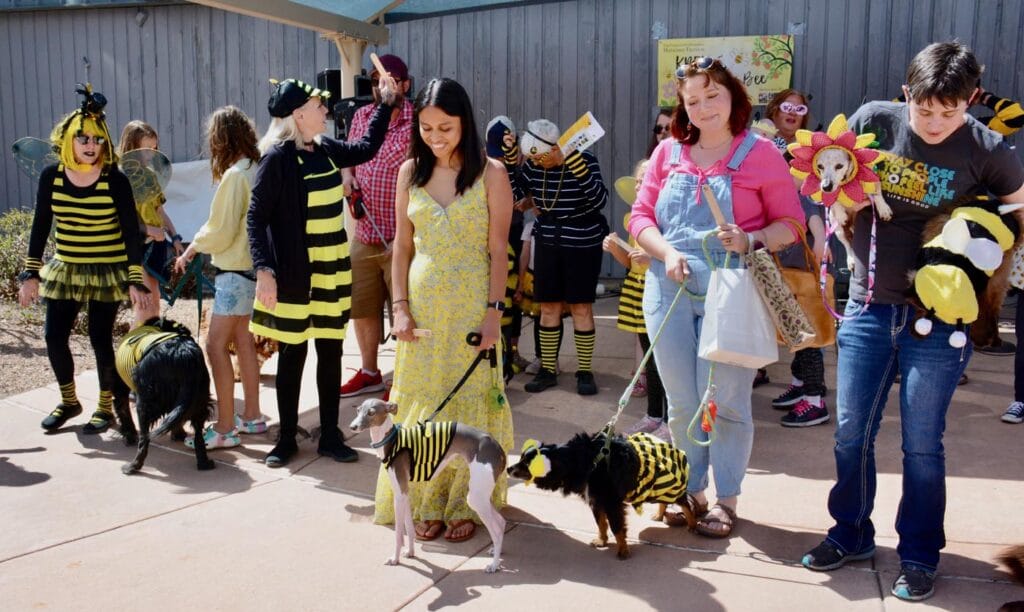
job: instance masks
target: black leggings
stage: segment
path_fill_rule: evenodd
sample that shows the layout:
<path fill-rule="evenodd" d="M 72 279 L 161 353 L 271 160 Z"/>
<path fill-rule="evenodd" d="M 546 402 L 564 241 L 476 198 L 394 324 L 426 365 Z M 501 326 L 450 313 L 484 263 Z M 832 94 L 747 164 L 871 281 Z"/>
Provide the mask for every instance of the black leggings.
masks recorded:
<path fill-rule="evenodd" d="M 791 372 L 793 377 L 802 381 L 805 395 L 824 395 L 826 390 L 824 374 L 823 351 L 818 348 L 807 348 L 796 351 L 791 364 Z"/>
<path fill-rule="evenodd" d="M 46 318 L 44 328 L 44 334 L 50 363 L 59 385 L 63 385 L 73 382 L 75 367 L 69 343 L 70 336 L 82 303 L 74 300 L 46 299 Z M 114 323 L 119 306 L 118 302 L 88 301 L 87 308 L 89 337 L 96 359 L 100 390 L 108 391 L 112 389 L 115 363 L 112 334 Z"/>
<path fill-rule="evenodd" d="M 342 341 L 330 339 L 314 339 L 317 356 L 317 371 L 316 378 L 318 391 L 321 433 L 321 444 L 330 443 L 342 440 L 338 427 L 339 405 L 339 391 L 341 380 Z M 281 440 L 294 439 L 297 432 L 298 418 L 298 404 L 302 375 L 307 355 L 308 343 L 294 344 L 280 342 L 278 367 L 276 383 L 276 392 L 281 421 Z"/>
<path fill-rule="evenodd" d="M 648 398 L 647 415 L 653 418 L 664 419 L 667 417 L 667 401 L 663 385 L 656 366 L 653 354 L 648 360 L 645 369 L 647 381 Z M 647 333 L 639 333 L 638 336 L 641 347 L 644 353 L 648 351 L 651 345 L 649 337 Z"/>

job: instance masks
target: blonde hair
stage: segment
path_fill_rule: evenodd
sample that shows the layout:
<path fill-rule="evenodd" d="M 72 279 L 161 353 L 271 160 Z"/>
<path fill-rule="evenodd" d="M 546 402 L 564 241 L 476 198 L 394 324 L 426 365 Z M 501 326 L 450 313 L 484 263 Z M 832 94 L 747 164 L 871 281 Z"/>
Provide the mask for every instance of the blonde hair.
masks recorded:
<path fill-rule="evenodd" d="M 291 141 L 294 142 L 297 148 L 301 148 L 304 144 L 304 140 L 299 130 L 293 115 L 282 118 L 277 117 L 273 118 L 266 132 L 260 140 L 257 146 L 260 154 L 264 155 L 274 146 L 280 143 Z M 316 135 L 313 140 L 318 143 L 321 141 L 321 135 Z"/>
<path fill-rule="evenodd" d="M 77 110 L 70 113 L 57 123 L 51 133 L 50 140 L 55 149 L 62 164 L 73 171 L 86 172 L 91 169 L 91 165 L 79 163 L 74 157 L 73 137 L 87 133 L 105 138 L 105 142 L 101 148 L 101 156 L 100 161 L 105 169 L 116 162 L 117 158 L 112 149 L 112 143 L 108 129 L 104 120 Z"/>
<path fill-rule="evenodd" d="M 257 144 L 255 127 L 249 117 L 237 107 L 228 105 L 215 110 L 208 118 L 205 126 L 206 138 L 210 153 L 210 161 L 213 180 L 218 182 L 227 169 L 240 159 L 245 158 L 258 162 L 260 155 Z"/>
<path fill-rule="evenodd" d="M 125 125 L 122 131 L 118 148 L 118 154 L 122 155 L 127 152 L 141 148 L 140 146 L 142 139 L 149 138 L 159 140 L 158 134 L 154 128 L 145 122 L 140 120 L 132 120 Z"/>

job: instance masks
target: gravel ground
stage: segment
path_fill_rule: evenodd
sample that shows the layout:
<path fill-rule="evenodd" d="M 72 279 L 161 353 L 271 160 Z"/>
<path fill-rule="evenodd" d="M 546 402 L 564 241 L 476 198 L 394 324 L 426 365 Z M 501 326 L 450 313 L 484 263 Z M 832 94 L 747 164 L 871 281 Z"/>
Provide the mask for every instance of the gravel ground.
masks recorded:
<path fill-rule="evenodd" d="M 40 304 L 23 310 L 16 303 L 0 302 L 0 398 L 51 384 L 55 381 L 48 359 L 43 333 L 44 309 Z M 95 369 L 95 360 L 88 336 L 80 318 L 78 327 L 71 337 L 71 349 L 77 372 Z M 196 334 L 198 314 L 195 300 L 179 300 L 169 309 L 164 302 L 165 315 L 185 324 Z M 127 330 L 131 319 L 130 311 L 123 307 L 119 314 L 114 339 L 116 344 Z M 204 308 L 210 304 L 211 300 L 205 299 Z"/>

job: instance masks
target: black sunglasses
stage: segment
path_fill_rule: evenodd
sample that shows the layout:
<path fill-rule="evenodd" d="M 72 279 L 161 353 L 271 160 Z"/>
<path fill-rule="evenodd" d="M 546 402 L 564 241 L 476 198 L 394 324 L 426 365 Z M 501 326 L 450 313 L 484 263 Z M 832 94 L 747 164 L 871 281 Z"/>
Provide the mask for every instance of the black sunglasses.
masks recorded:
<path fill-rule="evenodd" d="M 694 60 L 689 64 L 678 66 L 676 73 L 677 78 L 686 78 L 688 74 L 694 74 L 701 71 L 708 71 L 712 69 L 724 69 L 724 66 L 718 59 L 707 56 L 703 56 Z"/>
<path fill-rule="evenodd" d="M 657 135 L 669 130 L 669 126 L 655 125 L 653 128 L 653 133 Z"/>

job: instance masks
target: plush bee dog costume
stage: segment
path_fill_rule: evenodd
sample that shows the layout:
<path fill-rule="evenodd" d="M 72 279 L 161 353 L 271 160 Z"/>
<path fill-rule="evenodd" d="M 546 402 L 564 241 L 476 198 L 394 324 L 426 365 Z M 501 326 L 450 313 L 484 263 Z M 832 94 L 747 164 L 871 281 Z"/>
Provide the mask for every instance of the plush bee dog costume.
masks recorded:
<path fill-rule="evenodd" d="M 998 205 L 997 201 L 980 199 L 970 205 L 958 207 L 952 210 L 940 233 L 926 241 L 918 255 L 916 270 L 911 277 L 910 298 L 925 314 L 914 323 L 914 331 L 921 336 L 930 334 L 934 319 L 956 326 L 956 330 L 949 338 L 950 345 L 958 349 L 966 345 L 967 337 L 963 327 L 979 319 L 979 296 L 985 292 L 989 280 L 1002 263 L 1005 255 L 1013 246 L 1019 233 L 1019 224 L 1011 213 L 1024 206 L 1024 204 Z"/>

